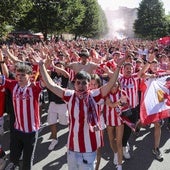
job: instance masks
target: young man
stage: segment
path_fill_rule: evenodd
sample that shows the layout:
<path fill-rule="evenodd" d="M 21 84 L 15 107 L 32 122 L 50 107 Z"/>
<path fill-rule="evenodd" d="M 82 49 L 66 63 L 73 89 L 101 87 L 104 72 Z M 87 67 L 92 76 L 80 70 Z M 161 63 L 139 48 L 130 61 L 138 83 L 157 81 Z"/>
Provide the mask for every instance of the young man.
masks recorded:
<path fill-rule="evenodd" d="M 91 91 L 89 90 L 90 84 L 90 76 L 87 72 L 83 71 L 78 72 L 75 77 L 75 81 L 74 88 L 76 90 L 65 89 L 61 87 L 54 83 L 48 74 L 46 69 L 44 65 L 44 61 L 37 57 L 35 59 L 39 65 L 41 74 L 44 81 L 48 89 L 49 89 L 54 93 L 60 97 L 67 103 L 69 116 L 70 120 L 69 125 L 69 133 L 67 146 L 68 146 L 67 158 L 68 164 L 68 170 L 76 170 L 85 169 L 94 170 L 94 162 L 96 157 L 96 153 L 97 149 L 101 146 L 102 138 L 100 129 L 99 118 L 100 116 L 98 108 L 98 104 L 103 103 L 103 99 L 110 91 L 113 85 L 116 81 L 119 73 L 120 67 L 124 60 L 121 61 L 118 66 L 109 82 L 105 85 L 100 88 Z"/>
<path fill-rule="evenodd" d="M 89 61 L 90 57 L 90 54 L 88 50 L 87 49 L 82 49 L 80 54 L 79 52 L 80 60 L 80 61 L 73 62 L 66 64 L 66 68 L 70 68 L 70 69 L 74 70 L 74 71 L 76 75 L 79 71 L 83 70 L 89 73 L 90 74 L 92 74 L 94 71 L 95 70 L 99 67 L 99 65 L 93 62 Z"/>
<path fill-rule="evenodd" d="M 121 86 L 123 90 L 127 93 L 129 100 L 129 104 L 133 114 L 128 117 L 129 119 L 132 123 L 136 123 L 139 118 L 139 82 L 140 77 L 139 76 L 140 73 L 134 73 L 133 67 L 132 63 L 127 62 L 127 63 L 124 64 L 123 74 L 119 77 L 120 86 Z M 122 145 L 123 143 L 123 155 L 125 159 L 129 159 L 131 158 L 127 144 L 131 134 L 131 129 L 126 125 L 124 125 L 124 129 L 123 140 Z"/>
<path fill-rule="evenodd" d="M 19 62 L 21 63 L 17 63 L 15 72 L 16 80 L 10 80 L 5 78 L 5 76 L 0 76 L 0 85 L 10 90 L 12 97 L 13 104 L 15 117 L 14 129 L 11 138 L 10 159 L 11 163 L 5 168 L 8 169 L 15 169 L 19 168 L 19 159 L 21 155 L 21 154 L 23 150 L 23 164 L 22 169 L 25 170 L 30 170 L 33 162 L 33 157 L 36 144 L 38 131 L 40 126 L 39 103 L 39 95 L 42 89 L 42 88 L 39 82 L 35 83 L 31 83 L 30 78 L 32 73 L 32 69 L 29 65 Z"/>

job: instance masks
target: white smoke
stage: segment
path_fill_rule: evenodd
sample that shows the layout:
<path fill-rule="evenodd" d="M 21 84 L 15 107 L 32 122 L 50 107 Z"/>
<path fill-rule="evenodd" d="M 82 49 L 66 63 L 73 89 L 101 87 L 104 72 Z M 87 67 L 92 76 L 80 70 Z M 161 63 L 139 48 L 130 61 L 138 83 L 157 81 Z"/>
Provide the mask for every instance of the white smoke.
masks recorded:
<path fill-rule="evenodd" d="M 113 19 L 112 18 L 111 23 L 109 27 L 109 34 L 108 32 L 109 37 L 115 38 L 118 39 L 124 39 L 125 37 L 125 36 L 122 31 L 125 30 L 125 23 L 123 18 L 116 18 L 118 19 Z"/>
<path fill-rule="evenodd" d="M 120 10 L 112 11 L 114 10 L 105 10 L 105 13 L 108 25 L 108 34 L 103 38 L 108 39 L 123 39 L 127 36 L 125 34 L 124 36 L 125 29 L 126 31 L 125 25 L 125 21 L 123 16 L 120 16 L 123 14 L 119 13 L 118 15 L 118 11 Z"/>

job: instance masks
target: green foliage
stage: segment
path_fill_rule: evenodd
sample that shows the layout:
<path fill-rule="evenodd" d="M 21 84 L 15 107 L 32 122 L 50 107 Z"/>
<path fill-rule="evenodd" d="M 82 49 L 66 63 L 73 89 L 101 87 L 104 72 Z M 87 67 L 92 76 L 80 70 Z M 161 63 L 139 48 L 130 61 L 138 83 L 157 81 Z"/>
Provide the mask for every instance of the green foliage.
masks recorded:
<path fill-rule="evenodd" d="M 91 38 L 98 37 L 106 32 L 107 32 L 107 23 L 105 15 L 103 11 L 99 5 L 98 4 L 96 0 L 82 0 L 82 4 L 86 7 L 84 16 L 82 21 L 73 31 L 76 35 L 77 36 L 83 36 L 89 38 Z"/>
<path fill-rule="evenodd" d="M 1 0 L 0 3 L 0 12 L 1 10 L 0 17 L 0 32 L 1 32 L 0 36 L 1 38 L 9 32 L 7 31 L 11 31 L 11 26 L 15 26 L 21 18 L 25 16 L 27 12 L 31 9 L 32 5 L 31 1 L 29 0 Z"/>
<path fill-rule="evenodd" d="M 165 12 L 163 8 L 163 4 L 158 0 L 142 0 L 138 9 L 138 16 L 136 20 L 135 19 L 134 28 L 135 32 L 138 37 L 149 39 L 156 39 L 163 36 L 167 35 L 167 25 L 165 17 Z"/>
<path fill-rule="evenodd" d="M 166 14 L 166 18 L 167 28 L 168 34 L 166 35 L 170 35 L 170 12 L 167 16 Z"/>
<path fill-rule="evenodd" d="M 33 0 L 33 7 L 32 9 L 24 19 L 20 22 L 19 26 L 20 28 L 24 26 L 27 29 L 31 29 L 36 32 L 42 32 L 46 38 L 48 33 L 55 33 L 60 34 L 64 32 L 68 32 L 81 22 L 83 17 L 85 8 L 82 5 L 80 0 L 73 0 L 75 1 L 69 0 L 64 0 L 60 1 L 52 0 L 48 1 L 42 0 Z"/>
<path fill-rule="evenodd" d="M 0 15 L 0 29 L 1 37 L 7 34 L 13 29 L 20 31 L 26 31 L 30 30 L 34 32 L 41 32 L 45 35 L 43 36 L 47 38 L 47 34 L 57 34 L 59 35 L 63 33 L 72 33 L 79 36 L 94 37 L 99 37 L 107 32 L 107 23 L 105 15 L 101 8 L 98 4 L 97 0 L 48 0 L 0 0 L 0 10 L 2 11 Z"/>

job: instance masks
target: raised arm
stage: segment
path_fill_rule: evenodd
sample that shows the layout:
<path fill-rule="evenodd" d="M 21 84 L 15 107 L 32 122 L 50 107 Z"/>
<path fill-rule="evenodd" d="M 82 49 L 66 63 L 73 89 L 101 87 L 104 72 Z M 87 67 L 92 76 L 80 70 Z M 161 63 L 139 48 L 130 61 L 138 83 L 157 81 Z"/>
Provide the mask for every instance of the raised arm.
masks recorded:
<path fill-rule="evenodd" d="M 4 60 L 2 59 L 4 59 L 3 54 L 1 48 L 0 51 L 0 62 L 2 73 L 4 76 L 8 78 L 9 76 L 9 72 L 6 64 Z"/>
<path fill-rule="evenodd" d="M 151 55 L 150 53 L 148 60 L 141 70 L 138 72 L 138 77 L 144 78 L 145 76 L 146 78 L 146 74 L 145 74 L 149 68 L 151 63 L 152 63 L 155 58 L 155 54 L 153 52 Z"/>
<path fill-rule="evenodd" d="M 106 85 L 102 86 L 101 89 L 102 96 L 105 96 L 103 97 L 107 96 L 107 95 L 110 91 L 113 86 L 116 82 L 117 81 L 120 69 L 125 60 L 125 58 L 124 58 L 122 59 L 121 59 L 117 66 L 117 67 L 114 72 L 109 81 Z"/>
<path fill-rule="evenodd" d="M 36 55 L 37 56 L 34 56 L 35 63 L 36 61 L 38 65 L 39 64 L 40 73 L 43 81 L 48 89 L 52 91 L 54 93 L 61 98 L 63 97 L 63 94 L 65 90 L 63 90 L 65 89 L 61 87 L 54 83 L 47 71 L 45 65 L 45 60 L 46 62 L 45 58 L 44 61 L 40 56 Z"/>
<path fill-rule="evenodd" d="M 65 70 L 63 69 L 65 68 L 62 68 L 55 66 L 54 62 L 52 60 L 52 65 L 55 70 L 55 72 L 62 75 L 66 78 L 69 78 L 69 73 Z"/>
<path fill-rule="evenodd" d="M 6 53 L 11 60 L 15 63 L 19 62 L 23 62 L 17 58 L 17 57 L 12 54 L 7 46 L 3 45 L 2 49 L 4 52 L 5 53 Z"/>

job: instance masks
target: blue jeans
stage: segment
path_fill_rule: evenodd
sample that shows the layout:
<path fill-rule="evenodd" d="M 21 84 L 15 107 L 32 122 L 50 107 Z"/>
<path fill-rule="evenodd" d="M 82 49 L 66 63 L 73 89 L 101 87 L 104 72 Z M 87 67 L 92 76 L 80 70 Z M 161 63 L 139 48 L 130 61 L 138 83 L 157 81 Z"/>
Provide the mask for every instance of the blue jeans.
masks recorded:
<path fill-rule="evenodd" d="M 69 150 L 68 149 L 67 154 L 68 170 L 94 170 L 95 168 L 95 164 L 96 152 L 92 152 L 84 153 L 74 152 Z"/>

